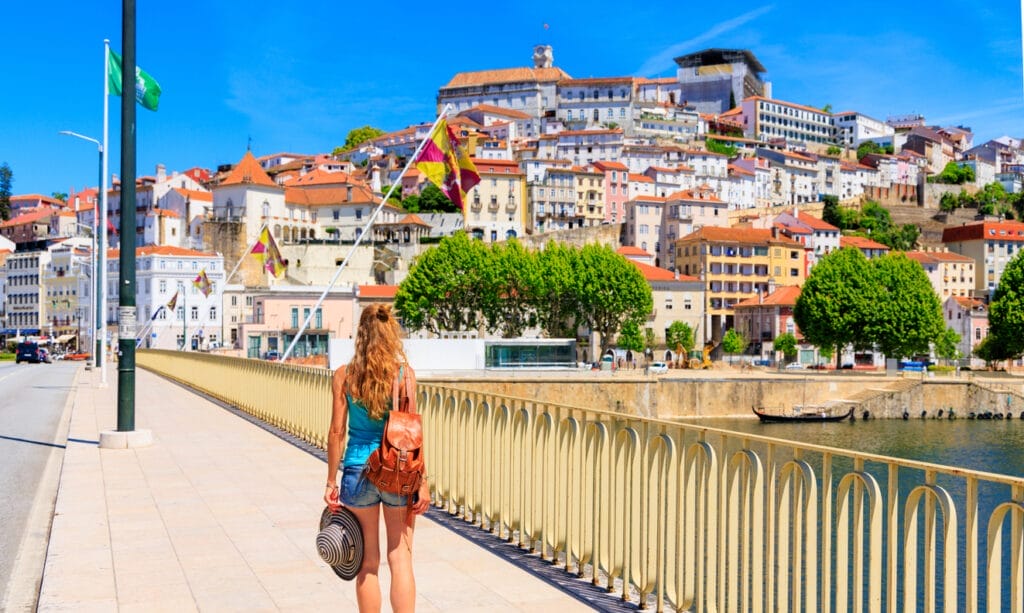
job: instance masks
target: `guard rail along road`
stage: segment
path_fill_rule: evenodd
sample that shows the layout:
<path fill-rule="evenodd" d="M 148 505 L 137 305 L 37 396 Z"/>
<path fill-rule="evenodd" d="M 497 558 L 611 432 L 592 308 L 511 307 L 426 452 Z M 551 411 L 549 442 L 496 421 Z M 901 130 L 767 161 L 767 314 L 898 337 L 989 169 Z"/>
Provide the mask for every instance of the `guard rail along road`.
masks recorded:
<path fill-rule="evenodd" d="M 423 380 L 418 391 L 435 504 L 449 513 L 527 550 L 646 609 L 711 611 L 975 611 L 1024 613 L 1024 479 L 595 410 L 464 390 Z M 137 364 L 237 407 L 316 446 L 323 447 L 330 414 L 330 375 L 327 370 L 195 353 L 140 350 Z"/>

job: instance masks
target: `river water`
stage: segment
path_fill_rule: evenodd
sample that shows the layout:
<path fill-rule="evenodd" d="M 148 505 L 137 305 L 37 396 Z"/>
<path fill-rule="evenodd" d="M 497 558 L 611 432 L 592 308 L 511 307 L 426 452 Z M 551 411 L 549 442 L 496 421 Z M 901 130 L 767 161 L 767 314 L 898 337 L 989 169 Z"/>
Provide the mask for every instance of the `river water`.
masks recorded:
<path fill-rule="evenodd" d="M 763 424 L 757 419 L 718 419 L 700 420 L 699 425 L 812 444 L 1024 478 L 1024 421 L 1018 417 L 1010 420 L 928 419 L 851 421 L 832 423 Z M 986 574 L 984 569 L 988 518 L 998 504 L 1008 501 L 1012 496 L 1008 486 L 982 483 L 979 489 L 979 551 L 981 594 L 985 594 Z M 958 547 L 962 556 L 965 549 L 965 480 L 940 475 L 937 483 L 948 490 L 954 499 L 958 517 Z M 899 475 L 900 499 L 905 501 L 910 489 L 924 482 L 922 471 L 902 469 Z M 864 468 L 878 480 L 884 497 L 887 489 L 886 465 L 869 463 Z M 957 590 L 959 611 L 965 606 L 963 561 L 961 556 Z M 852 470 L 852 463 L 837 457 L 834 464 L 835 479 Z M 1010 599 L 1009 568 L 1004 566 L 1002 583 L 1003 607 Z M 820 476 L 820 457 L 810 453 L 805 458 Z M 1005 557 L 1010 550 L 1008 528 L 1003 535 L 1003 552 Z M 902 606 L 902 594 L 898 594 L 897 608 Z M 978 609 L 984 612 L 987 608 L 983 603 Z M 918 587 L 922 585 L 923 576 L 919 576 Z M 939 601 L 944 600 L 940 586 Z"/>
<path fill-rule="evenodd" d="M 1024 420 L 1017 418 L 1010 420 L 929 419 L 848 421 L 836 423 L 763 424 L 755 419 L 712 419 L 699 421 L 701 425 L 832 447 L 1020 477 L 1024 477 Z"/>

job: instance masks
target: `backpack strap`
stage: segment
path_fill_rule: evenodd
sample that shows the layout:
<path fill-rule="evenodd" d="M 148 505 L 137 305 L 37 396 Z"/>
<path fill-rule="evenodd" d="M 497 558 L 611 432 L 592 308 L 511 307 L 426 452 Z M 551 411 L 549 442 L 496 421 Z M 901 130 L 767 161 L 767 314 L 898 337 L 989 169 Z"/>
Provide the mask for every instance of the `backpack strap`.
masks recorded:
<path fill-rule="evenodd" d="M 392 391 L 392 409 L 407 412 L 416 413 L 416 399 L 412 393 L 411 378 L 404 378 L 404 363 L 400 368 L 398 375 L 393 382 Z M 404 399 L 400 393 L 400 385 L 404 380 L 405 394 Z"/>

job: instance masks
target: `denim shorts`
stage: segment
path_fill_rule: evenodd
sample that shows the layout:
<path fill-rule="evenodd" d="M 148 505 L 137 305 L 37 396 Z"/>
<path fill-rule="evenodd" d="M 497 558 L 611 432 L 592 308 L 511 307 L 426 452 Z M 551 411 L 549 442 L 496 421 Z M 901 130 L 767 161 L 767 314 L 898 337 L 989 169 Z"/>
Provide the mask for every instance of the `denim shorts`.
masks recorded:
<path fill-rule="evenodd" d="M 381 491 L 371 482 L 364 477 L 364 465 L 344 467 L 340 491 L 340 500 L 346 507 L 361 508 L 372 507 L 381 502 L 388 507 L 404 507 L 407 503 L 406 496 Z"/>

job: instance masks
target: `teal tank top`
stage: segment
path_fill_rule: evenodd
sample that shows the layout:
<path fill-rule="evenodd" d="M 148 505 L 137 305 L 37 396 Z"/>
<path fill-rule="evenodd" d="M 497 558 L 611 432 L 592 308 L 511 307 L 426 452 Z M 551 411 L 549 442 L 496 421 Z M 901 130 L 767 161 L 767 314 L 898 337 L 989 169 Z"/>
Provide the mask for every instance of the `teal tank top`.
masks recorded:
<path fill-rule="evenodd" d="M 364 465 L 372 452 L 380 446 L 387 417 L 387 411 L 384 417 L 378 420 L 374 420 L 369 417 L 367 409 L 361 401 L 355 399 L 346 392 L 346 399 L 348 406 L 347 443 L 342 464 L 344 468 Z M 399 378 L 400 383 L 404 369 L 400 369 Z"/>

